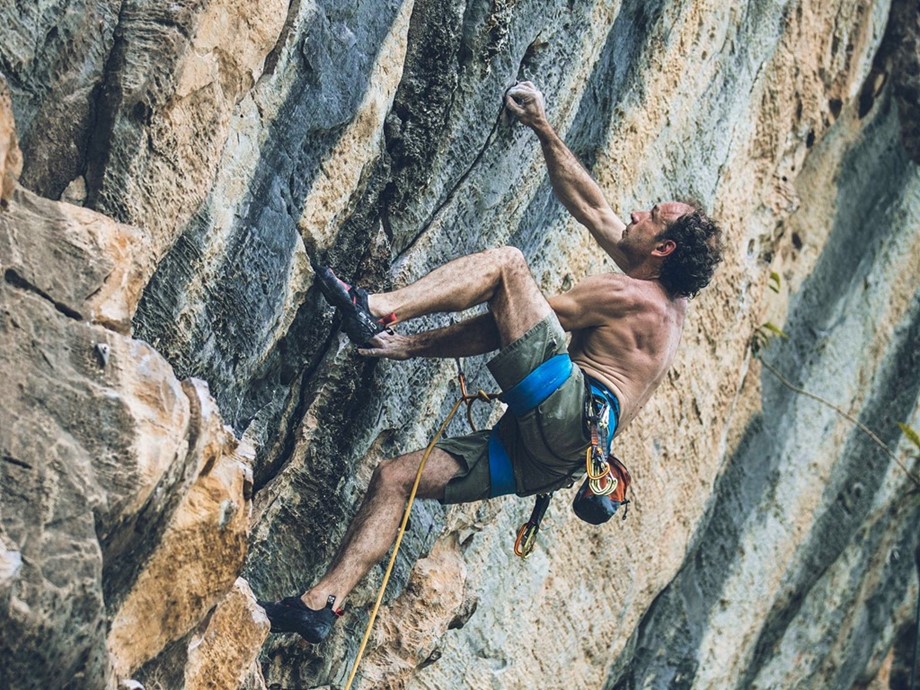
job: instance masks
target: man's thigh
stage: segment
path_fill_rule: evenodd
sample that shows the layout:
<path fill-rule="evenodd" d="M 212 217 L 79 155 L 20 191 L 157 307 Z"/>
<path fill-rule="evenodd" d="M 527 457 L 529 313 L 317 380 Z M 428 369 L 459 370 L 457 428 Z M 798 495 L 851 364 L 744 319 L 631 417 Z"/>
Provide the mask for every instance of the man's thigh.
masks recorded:
<path fill-rule="evenodd" d="M 548 360 L 560 354 L 567 354 L 567 346 L 565 333 L 554 313 L 550 310 L 547 314 L 520 337 L 500 350 L 487 364 L 491 374 L 503 392 L 507 392 Z"/>
<path fill-rule="evenodd" d="M 536 418 L 538 410 L 530 410 L 519 419 L 508 410 L 498 425 L 502 444 L 513 465 L 514 491 L 518 493 L 530 493 L 534 488 L 567 481 L 575 466 L 582 462 L 581 455 L 587 442 L 582 422 L 584 385 L 581 373 L 575 367 L 544 406 L 555 419 Z M 505 348 L 487 365 L 503 391 L 508 391 L 549 359 L 567 353 L 564 332 L 554 314 L 550 313 L 520 338 Z M 486 499 L 505 491 L 493 491 L 489 450 L 490 429 L 463 436 L 441 440 L 437 446 L 456 457 L 462 468 L 461 472 L 447 485 L 442 503 L 460 503 Z"/>
<path fill-rule="evenodd" d="M 509 409 L 497 425 L 496 432 L 508 456 L 512 459 L 518 494 L 550 490 L 566 484 L 582 463 L 588 440 L 583 421 L 585 393 L 583 373 L 572 364 L 568 356 L 564 331 L 552 312 L 522 337 L 501 351 L 487 366 L 501 387 Z"/>
<path fill-rule="evenodd" d="M 417 497 L 441 500 L 446 486 L 456 476 L 463 473 L 463 467 L 459 461 L 449 453 L 435 446 L 427 460 L 418 486 Z M 424 449 L 400 456 L 390 462 L 399 465 L 400 483 L 410 491 L 416 477 L 419 466 L 424 456 Z"/>
<path fill-rule="evenodd" d="M 493 297 L 489 301 L 489 308 L 493 315 L 503 348 L 521 337 L 550 313 L 552 309 L 533 277 L 522 253 L 515 247 L 505 247 L 501 249 L 503 260 L 502 281 Z"/>

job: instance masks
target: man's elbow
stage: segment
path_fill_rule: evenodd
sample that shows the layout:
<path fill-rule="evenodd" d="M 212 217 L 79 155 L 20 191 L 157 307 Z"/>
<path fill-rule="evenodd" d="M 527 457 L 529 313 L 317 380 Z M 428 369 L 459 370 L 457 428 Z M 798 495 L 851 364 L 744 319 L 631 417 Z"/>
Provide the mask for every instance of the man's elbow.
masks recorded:
<path fill-rule="evenodd" d="M 570 332 L 574 329 L 574 325 L 572 321 L 571 314 L 564 309 L 554 306 L 551 301 L 550 305 L 554 312 L 562 328 L 566 332 Z"/>
<path fill-rule="evenodd" d="M 613 240 L 618 240 L 626 226 L 606 203 L 603 208 L 599 208 L 595 209 L 594 221 L 598 229 L 598 233 Z"/>
<path fill-rule="evenodd" d="M 586 227 L 596 238 L 607 237 L 618 240 L 624 226 L 608 206 L 600 207 L 583 204 L 573 214 L 577 221 Z"/>

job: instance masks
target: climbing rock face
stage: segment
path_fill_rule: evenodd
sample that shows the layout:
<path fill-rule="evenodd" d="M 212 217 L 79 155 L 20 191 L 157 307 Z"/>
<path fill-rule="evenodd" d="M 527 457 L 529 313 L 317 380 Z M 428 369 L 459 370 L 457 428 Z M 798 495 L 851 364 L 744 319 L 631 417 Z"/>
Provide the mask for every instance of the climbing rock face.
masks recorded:
<path fill-rule="evenodd" d="M 118 677 L 124 677 L 157 654 L 169 642 L 199 623 L 227 592 L 234 583 L 246 551 L 246 538 L 249 526 L 252 479 L 248 458 L 232 455 L 236 445 L 231 434 L 223 426 L 206 388 L 199 382 L 190 381 L 182 387 L 201 404 L 191 421 L 198 425 L 196 443 L 190 449 L 198 464 L 191 470 L 191 482 L 163 529 L 158 543 L 122 600 L 110 623 L 108 643 Z M 123 567 L 133 559 L 127 553 L 118 559 L 117 565 Z M 164 592 L 163 582 L 170 582 Z"/>
<path fill-rule="evenodd" d="M 920 198 L 916 6 L 906 0 L 789 0 L 746 5 L 680 0 L 461 2 L 444 0 L 266 1 L 46 0 L 0 7 L 0 228 L 0 369 L 6 395 L 0 419 L 0 687 L 342 687 L 350 671 L 383 570 L 375 568 L 352 594 L 329 639 L 315 648 L 292 636 L 271 636 L 255 599 L 294 595 L 322 575 L 380 459 L 424 447 L 457 397 L 454 361 L 369 361 L 357 356 L 313 282 L 322 263 L 373 291 L 404 285 L 451 258 L 506 243 L 521 248 L 546 294 L 563 291 L 588 274 L 616 269 L 553 196 L 534 134 L 502 113 L 502 95 L 514 81 L 531 80 L 545 92 L 549 119 L 622 216 L 668 198 L 695 196 L 725 225 L 726 257 L 712 284 L 693 302 L 678 356 L 662 387 L 615 443 L 633 478 L 629 516 L 596 528 L 579 522 L 569 509 L 573 489 L 557 493 L 529 560 L 512 555 L 513 532 L 529 516 L 531 501 L 507 497 L 472 506 L 416 505 L 355 688 L 892 688 L 904 686 L 912 647 L 920 552 L 917 454 L 896 423 L 920 428 Z M 493 389 L 483 357 L 462 363 L 471 388 Z M 482 428 L 502 412 L 477 401 L 471 419 Z M 447 324 L 437 315 L 398 327 L 409 331 Z M 461 414 L 446 433 L 466 433 Z"/>
<path fill-rule="evenodd" d="M 0 95 L 0 116 L 3 116 L 0 120 L 0 201 L 4 204 L 8 201 L 22 170 L 22 161 L 21 152 L 18 145 L 9 92 L 5 88 Z"/>
<path fill-rule="evenodd" d="M 251 452 L 225 428 L 204 381 L 178 381 L 169 363 L 146 343 L 130 338 L 131 318 L 155 265 L 149 241 L 137 228 L 120 224 L 94 211 L 39 197 L 15 185 L 0 215 L 0 299 L 2 314 L 0 367 L 7 397 L 0 413 L 3 488 L 0 530 L 3 650 L 2 688 L 112 687 L 199 623 L 235 583 L 246 549 L 252 493 Z M 248 667 L 262 639 L 248 645 Z M 11 112 L 2 110 L 0 121 L 11 121 Z"/>

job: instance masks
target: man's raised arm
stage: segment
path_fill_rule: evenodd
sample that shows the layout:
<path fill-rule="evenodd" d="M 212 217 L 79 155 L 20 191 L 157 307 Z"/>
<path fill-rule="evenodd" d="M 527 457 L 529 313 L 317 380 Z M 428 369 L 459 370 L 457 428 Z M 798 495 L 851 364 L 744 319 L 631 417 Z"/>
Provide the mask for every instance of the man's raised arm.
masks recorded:
<path fill-rule="evenodd" d="M 505 97 L 505 106 L 521 123 L 531 128 L 539 139 L 547 166 L 552 187 L 556 196 L 577 221 L 586 226 L 600 246 L 622 268 L 626 269 L 626 262 L 617 245 L 625 226 L 613 211 L 605 199 L 600 188 L 556 133 L 546 118 L 543 94 L 530 82 L 525 81 L 517 84 L 509 89 Z"/>

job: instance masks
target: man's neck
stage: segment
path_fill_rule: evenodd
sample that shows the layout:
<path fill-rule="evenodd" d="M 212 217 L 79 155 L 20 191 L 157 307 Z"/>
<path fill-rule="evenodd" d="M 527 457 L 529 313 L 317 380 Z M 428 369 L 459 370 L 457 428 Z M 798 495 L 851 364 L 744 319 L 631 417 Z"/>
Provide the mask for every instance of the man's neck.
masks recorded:
<path fill-rule="evenodd" d="M 652 283 L 659 287 L 664 295 L 672 302 L 677 302 L 683 300 L 685 304 L 688 298 L 678 295 L 672 295 L 664 286 L 660 281 L 660 266 L 657 264 L 652 264 L 645 262 L 639 266 L 623 272 L 632 279 Z"/>
<path fill-rule="evenodd" d="M 627 268 L 624 272 L 627 276 L 637 280 L 652 281 L 658 281 L 660 276 L 660 265 L 656 262 L 643 261 L 639 264 Z"/>

